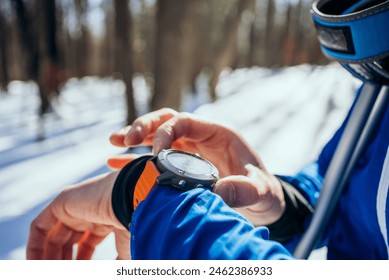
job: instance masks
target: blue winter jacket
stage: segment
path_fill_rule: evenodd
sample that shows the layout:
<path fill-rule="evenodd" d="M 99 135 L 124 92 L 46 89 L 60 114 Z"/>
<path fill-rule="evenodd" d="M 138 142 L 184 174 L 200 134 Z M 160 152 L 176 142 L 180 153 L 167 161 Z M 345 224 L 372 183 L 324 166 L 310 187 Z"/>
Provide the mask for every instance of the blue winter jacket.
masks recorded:
<path fill-rule="evenodd" d="M 290 252 L 297 240 L 292 244 L 282 244 L 269 240 L 267 227 L 255 227 L 241 215 L 224 204 L 220 197 L 208 190 L 200 189 L 183 192 L 164 186 L 155 186 L 145 201 L 140 204 L 133 215 L 130 230 L 132 235 L 131 244 L 132 259 L 292 259 Z M 328 248 L 328 259 L 388 259 L 388 238 L 389 210 L 388 196 L 389 176 L 389 107 L 384 114 L 380 123 L 374 132 L 366 149 L 358 161 L 349 181 L 342 194 L 325 237 L 326 244 Z M 311 204 L 315 205 L 320 192 L 323 178 L 343 130 L 343 125 L 325 147 L 316 162 L 311 164 L 292 177 L 282 177 L 287 181 L 299 189 Z"/>

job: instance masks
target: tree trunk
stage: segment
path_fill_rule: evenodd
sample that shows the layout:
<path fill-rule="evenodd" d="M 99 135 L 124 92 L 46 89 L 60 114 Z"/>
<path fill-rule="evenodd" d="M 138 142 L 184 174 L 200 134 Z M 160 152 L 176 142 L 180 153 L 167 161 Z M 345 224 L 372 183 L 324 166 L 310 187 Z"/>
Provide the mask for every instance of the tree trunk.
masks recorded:
<path fill-rule="evenodd" d="M 132 83 L 133 69 L 132 56 L 133 52 L 132 47 L 132 18 L 130 13 L 129 2 L 126 0 L 114 0 L 115 8 L 115 41 L 116 67 L 118 71 L 122 74 L 124 82 L 126 86 L 125 96 L 127 112 L 127 124 L 132 123 L 135 119 L 137 115 L 136 112 L 135 103 L 133 95 L 133 88 Z"/>
<path fill-rule="evenodd" d="M 247 7 L 248 7 L 252 0 L 240 0 L 237 7 L 236 12 L 232 19 L 227 23 L 223 33 L 223 40 L 221 40 L 219 45 L 216 49 L 213 62 L 212 61 L 211 68 L 213 69 L 213 73 L 209 83 L 210 85 L 210 94 L 212 99 L 215 100 L 216 98 L 216 86 L 219 80 L 220 74 L 224 67 L 231 65 L 236 57 L 237 49 L 237 38 L 239 26 L 241 19 L 242 14 Z"/>
<path fill-rule="evenodd" d="M 89 33 L 86 24 L 86 19 L 87 8 L 88 4 L 86 0 L 74 0 L 76 11 L 76 15 L 78 23 L 78 35 L 76 38 L 74 43 L 75 47 L 75 57 L 76 67 L 75 72 L 78 77 L 82 77 L 89 74 L 87 64 L 88 66 L 88 58 L 89 54 L 88 49 L 88 41 Z"/>
<path fill-rule="evenodd" d="M 58 87 L 60 82 L 58 78 L 58 74 L 59 70 L 58 65 L 58 49 L 57 42 L 56 5 L 56 1 L 51 1 L 37 0 L 36 12 L 39 16 L 37 18 L 38 22 L 37 29 L 39 45 L 39 61 L 38 63 L 39 67 L 37 81 L 39 87 L 41 102 L 40 115 L 42 116 L 50 111 L 51 105 L 51 97 L 54 92 L 58 94 Z"/>
<path fill-rule="evenodd" d="M 292 18 L 293 8 L 292 4 L 289 3 L 288 6 L 286 17 L 284 23 L 284 39 L 283 44 L 284 48 L 282 49 L 283 65 L 287 65 L 288 66 L 292 65 L 293 57 L 295 54 L 294 44 L 294 40 L 292 32 L 292 27 L 295 23 Z"/>
<path fill-rule="evenodd" d="M 154 110 L 163 107 L 168 107 L 179 110 L 181 106 L 181 97 L 183 88 L 190 78 L 191 74 L 191 57 L 194 51 L 193 46 L 196 46 L 196 37 L 193 33 L 193 26 L 199 7 L 202 1 L 198 0 L 160 0 L 157 2 L 156 33 L 155 62 L 154 67 L 154 81 L 155 79 L 154 94 L 151 103 L 151 109 Z"/>
<path fill-rule="evenodd" d="M 2 9 L 0 9 L 0 90 L 7 89 L 7 87 L 9 80 L 8 67 L 7 69 L 8 63 L 7 59 L 8 57 L 7 52 L 8 48 L 7 43 L 8 26 L 5 20 Z"/>
<path fill-rule="evenodd" d="M 22 54 L 24 61 L 25 71 L 21 74 L 22 78 L 26 79 L 30 79 L 37 80 L 38 74 L 38 62 L 39 58 L 38 43 L 36 39 L 36 35 L 34 31 L 37 30 L 36 26 L 32 21 L 29 14 L 27 13 L 25 5 L 23 0 L 13 0 L 12 4 L 16 15 L 16 20 L 19 38 Z M 33 39 L 35 36 L 35 40 Z"/>
<path fill-rule="evenodd" d="M 254 19 L 251 23 L 250 27 L 249 40 L 249 49 L 247 57 L 247 66 L 250 67 L 254 66 L 256 63 L 256 59 L 258 48 L 258 38 L 256 25 L 256 21 Z"/>
<path fill-rule="evenodd" d="M 273 49 L 275 42 L 275 34 L 274 30 L 275 24 L 275 15 L 276 11 L 275 6 L 275 0 L 268 0 L 267 9 L 266 21 L 265 38 L 265 58 L 264 63 L 265 61 L 265 66 L 269 67 L 273 65 L 274 61 L 274 56 L 276 55 L 273 50 Z"/>

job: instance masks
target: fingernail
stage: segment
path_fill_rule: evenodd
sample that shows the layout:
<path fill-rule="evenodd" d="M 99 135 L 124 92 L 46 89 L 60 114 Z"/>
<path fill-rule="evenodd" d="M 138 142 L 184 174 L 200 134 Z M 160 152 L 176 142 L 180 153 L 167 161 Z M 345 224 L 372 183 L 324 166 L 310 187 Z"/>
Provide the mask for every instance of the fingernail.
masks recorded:
<path fill-rule="evenodd" d="M 256 172 L 256 167 L 253 165 L 249 163 L 250 164 L 246 164 L 245 166 L 245 170 L 246 169 L 248 173 L 246 174 L 248 175 L 252 174 Z"/>
<path fill-rule="evenodd" d="M 135 132 L 139 134 L 141 134 L 143 129 L 141 126 L 137 125 L 136 127 L 135 125 Z"/>
<path fill-rule="evenodd" d="M 160 152 L 161 148 L 162 141 L 158 138 L 156 138 L 153 140 L 153 144 L 152 153 L 155 155 Z"/>
<path fill-rule="evenodd" d="M 249 163 L 245 165 L 245 169 L 250 170 L 251 170 L 256 167 L 250 163 Z"/>
<path fill-rule="evenodd" d="M 128 126 L 126 127 L 125 127 L 119 130 L 119 133 L 122 134 L 127 134 L 128 132 L 131 128 L 132 127 Z"/>

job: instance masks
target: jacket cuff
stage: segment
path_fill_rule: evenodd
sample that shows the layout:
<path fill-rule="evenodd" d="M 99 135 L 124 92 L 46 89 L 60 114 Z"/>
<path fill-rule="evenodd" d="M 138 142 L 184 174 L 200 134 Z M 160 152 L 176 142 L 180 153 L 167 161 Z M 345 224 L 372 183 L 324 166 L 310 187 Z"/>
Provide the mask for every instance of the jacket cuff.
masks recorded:
<path fill-rule="evenodd" d="M 278 178 L 281 183 L 284 195 L 285 203 L 286 204 L 284 212 L 280 219 L 273 223 L 267 226 L 270 232 L 270 239 L 283 243 L 287 242 L 298 235 L 302 234 L 304 231 L 304 225 L 307 218 L 314 213 L 314 209 L 308 202 L 304 197 L 293 185 Z"/>

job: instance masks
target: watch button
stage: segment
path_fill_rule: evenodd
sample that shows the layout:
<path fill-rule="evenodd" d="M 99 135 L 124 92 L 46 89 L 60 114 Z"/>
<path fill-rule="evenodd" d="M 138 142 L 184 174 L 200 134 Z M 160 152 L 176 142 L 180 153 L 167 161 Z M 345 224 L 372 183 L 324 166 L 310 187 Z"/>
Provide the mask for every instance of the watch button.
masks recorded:
<path fill-rule="evenodd" d="M 178 186 L 182 188 L 185 188 L 186 186 L 186 181 L 185 180 L 181 180 L 178 182 Z"/>

